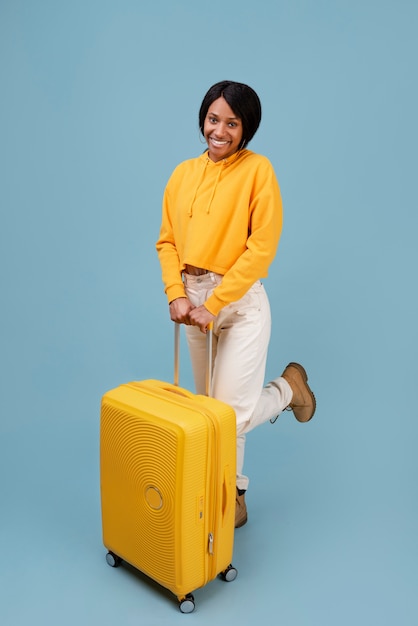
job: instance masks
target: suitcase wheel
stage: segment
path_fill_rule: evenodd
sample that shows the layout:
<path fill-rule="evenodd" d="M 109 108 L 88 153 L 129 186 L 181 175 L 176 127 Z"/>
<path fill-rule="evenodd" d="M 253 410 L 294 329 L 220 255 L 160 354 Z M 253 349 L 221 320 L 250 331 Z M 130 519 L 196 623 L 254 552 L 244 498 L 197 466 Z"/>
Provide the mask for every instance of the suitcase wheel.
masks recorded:
<path fill-rule="evenodd" d="M 179 608 L 182 613 L 191 613 L 195 609 L 195 605 L 194 598 L 192 594 L 188 594 L 183 598 L 179 598 Z"/>
<path fill-rule="evenodd" d="M 220 573 L 221 578 L 226 582 L 230 582 L 234 581 L 237 577 L 238 573 L 237 569 L 231 564 L 232 565 L 229 565 L 227 569 Z"/>
<path fill-rule="evenodd" d="M 117 567 L 122 563 L 122 559 L 118 556 L 112 552 L 109 551 L 106 555 L 106 562 L 107 562 L 109 566 L 116 568 Z"/>

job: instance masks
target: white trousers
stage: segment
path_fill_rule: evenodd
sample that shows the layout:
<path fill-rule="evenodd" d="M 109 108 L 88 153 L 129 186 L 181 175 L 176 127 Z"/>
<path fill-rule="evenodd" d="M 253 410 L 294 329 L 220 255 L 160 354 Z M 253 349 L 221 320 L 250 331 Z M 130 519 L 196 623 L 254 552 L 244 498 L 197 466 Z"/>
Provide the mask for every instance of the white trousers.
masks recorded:
<path fill-rule="evenodd" d="M 212 396 L 234 407 L 237 423 L 237 488 L 247 490 L 249 479 L 243 473 L 246 434 L 257 426 L 277 416 L 290 404 L 292 397 L 291 387 L 284 378 L 279 377 L 264 386 L 265 369 L 271 330 L 271 317 L 269 301 L 263 286 L 258 280 L 240 300 L 224 307 L 214 321 L 213 338 Z M 205 394 L 206 360 L 206 336 L 195 326 L 186 326 L 186 335 L 193 369 L 196 393 Z M 198 276 L 184 274 L 185 289 L 189 300 L 196 306 L 203 304 L 216 286 L 221 282 L 223 276 L 213 273 Z"/>

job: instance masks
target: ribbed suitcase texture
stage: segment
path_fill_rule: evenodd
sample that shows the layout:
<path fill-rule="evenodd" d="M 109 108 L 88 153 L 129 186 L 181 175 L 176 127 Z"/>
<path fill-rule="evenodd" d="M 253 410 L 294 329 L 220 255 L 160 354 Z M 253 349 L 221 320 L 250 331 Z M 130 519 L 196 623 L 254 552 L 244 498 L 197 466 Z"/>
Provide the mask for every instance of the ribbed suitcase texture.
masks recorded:
<path fill-rule="evenodd" d="M 177 595 L 183 613 L 194 609 L 194 599 L 190 594 L 221 573 L 227 581 L 236 577 L 236 569 L 230 566 L 233 552 L 235 507 L 236 422 L 233 408 L 208 396 L 196 395 L 178 386 L 155 380 L 147 380 L 121 385 L 105 394 L 102 399 L 100 448 L 103 543 L 109 551 L 108 562 L 113 566 L 123 559 Z"/>

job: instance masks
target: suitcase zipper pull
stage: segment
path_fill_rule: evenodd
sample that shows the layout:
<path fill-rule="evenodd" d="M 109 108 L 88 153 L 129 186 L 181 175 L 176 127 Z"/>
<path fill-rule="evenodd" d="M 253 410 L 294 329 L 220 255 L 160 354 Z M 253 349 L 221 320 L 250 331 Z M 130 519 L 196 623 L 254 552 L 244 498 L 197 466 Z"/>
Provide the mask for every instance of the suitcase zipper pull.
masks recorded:
<path fill-rule="evenodd" d="M 213 532 L 209 533 L 208 543 L 208 547 L 209 555 L 213 556 L 214 552 L 213 544 L 214 542 Z"/>

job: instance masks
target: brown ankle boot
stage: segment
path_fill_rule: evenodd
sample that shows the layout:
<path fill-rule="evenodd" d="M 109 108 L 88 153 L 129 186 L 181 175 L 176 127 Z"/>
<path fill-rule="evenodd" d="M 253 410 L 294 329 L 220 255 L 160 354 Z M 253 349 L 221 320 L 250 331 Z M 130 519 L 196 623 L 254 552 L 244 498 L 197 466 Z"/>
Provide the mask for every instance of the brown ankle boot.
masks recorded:
<path fill-rule="evenodd" d="M 283 372 L 282 376 L 289 384 L 293 392 L 292 400 L 289 407 L 293 412 L 296 419 L 300 422 L 307 422 L 313 417 L 316 407 L 316 401 L 315 397 L 307 383 L 308 378 L 305 369 L 299 363 L 290 363 Z"/>
<path fill-rule="evenodd" d="M 236 493 L 236 497 L 235 520 L 235 528 L 239 528 L 246 524 L 248 518 L 247 515 L 247 510 L 245 500 L 245 493 L 240 496 L 237 487 Z"/>

